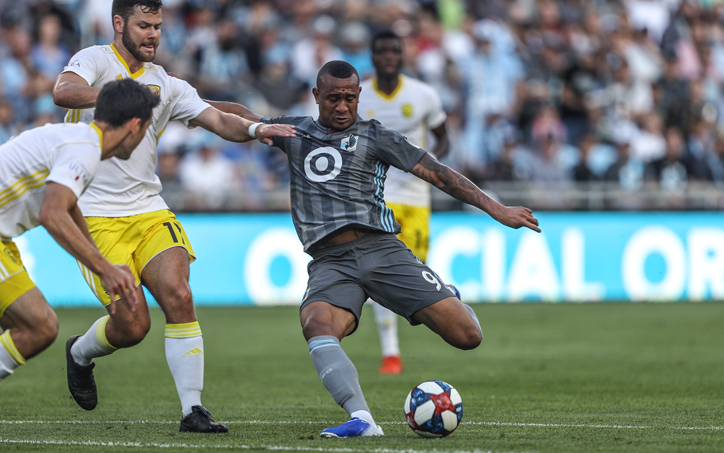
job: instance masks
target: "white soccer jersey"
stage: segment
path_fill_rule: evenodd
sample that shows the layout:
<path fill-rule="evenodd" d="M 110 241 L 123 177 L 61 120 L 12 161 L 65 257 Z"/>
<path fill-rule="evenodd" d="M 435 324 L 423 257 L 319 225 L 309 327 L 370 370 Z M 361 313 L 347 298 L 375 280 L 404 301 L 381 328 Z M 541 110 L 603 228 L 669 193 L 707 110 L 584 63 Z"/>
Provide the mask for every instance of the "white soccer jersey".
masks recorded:
<path fill-rule="evenodd" d="M 159 194 L 162 186 L 155 172 L 157 164 L 157 143 L 170 120 L 179 120 L 187 126 L 189 121 L 211 106 L 200 98 L 196 90 L 185 81 L 169 76 L 161 66 L 146 62 L 138 72 L 131 74 L 126 63 L 112 45 L 94 46 L 82 50 L 72 57 L 64 72 L 72 72 L 83 78 L 90 86 L 99 88 L 116 79 L 131 78 L 158 91 L 162 102 L 154 109 L 152 121 L 143 140 L 134 151 L 130 159 L 124 160 L 113 158 L 102 161 L 97 176 L 78 203 L 85 216 L 118 217 L 134 215 L 168 208 Z M 95 109 L 86 109 L 71 109 L 66 116 L 66 122 L 92 122 Z"/>
<path fill-rule="evenodd" d="M 432 87 L 416 79 L 400 75 L 399 84 L 395 91 L 389 96 L 377 90 L 377 79 L 373 78 L 361 83 L 362 90 L 358 112 L 364 119 L 376 119 L 386 128 L 399 132 L 415 145 L 425 148 L 428 130 L 436 128 L 445 122 L 446 116 L 439 96 Z M 413 206 L 430 206 L 430 188 L 429 184 L 413 175 L 392 167 L 388 170 L 384 193 L 384 201 Z"/>
<path fill-rule="evenodd" d="M 102 136 L 101 131 L 94 125 L 80 124 L 49 124 L 22 133 L 0 146 L 0 237 L 4 240 L 11 239 L 39 225 L 38 216 L 45 196 L 47 180 L 67 186 L 79 198 L 97 173 L 100 164 Z"/>

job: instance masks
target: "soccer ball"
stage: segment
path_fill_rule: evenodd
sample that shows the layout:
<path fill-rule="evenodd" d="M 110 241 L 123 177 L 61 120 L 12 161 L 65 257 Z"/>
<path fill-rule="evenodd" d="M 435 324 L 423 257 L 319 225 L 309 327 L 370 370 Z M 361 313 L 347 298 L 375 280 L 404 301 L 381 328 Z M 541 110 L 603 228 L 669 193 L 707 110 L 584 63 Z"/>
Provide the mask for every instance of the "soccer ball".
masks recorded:
<path fill-rule="evenodd" d="M 463 415 L 463 406 L 461 397 L 457 390 L 450 385 L 440 380 L 433 380 L 420 383 L 409 392 L 404 405 L 404 410 L 408 425 L 419 435 L 423 437 L 444 437 L 450 434 L 458 427 Z"/>

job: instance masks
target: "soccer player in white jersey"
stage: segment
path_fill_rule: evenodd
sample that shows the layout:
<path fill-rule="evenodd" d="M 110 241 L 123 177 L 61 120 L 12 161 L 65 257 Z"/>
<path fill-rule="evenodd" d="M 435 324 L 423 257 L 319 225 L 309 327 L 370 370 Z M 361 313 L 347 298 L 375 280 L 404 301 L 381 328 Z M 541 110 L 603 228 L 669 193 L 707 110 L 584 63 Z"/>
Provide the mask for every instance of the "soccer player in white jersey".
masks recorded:
<path fill-rule="evenodd" d="M 432 87 L 420 81 L 401 74 L 403 62 L 402 39 L 392 31 L 382 31 L 371 39 L 372 61 L 377 75 L 359 84 L 362 88 L 359 101 L 359 108 L 365 118 L 378 120 L 383 126 L 401 133 L 414 145 L 427 149 L 428 130 L 435 136 L 435 144 L 427 151 L 439 159 L 449 152 L 449 143 L 445 121 L 446 117 L 440 98 Z M 393 210 L 396 221 L 400 224 L 401 232 L 398 237 L 422 262 L 426 262 L 429 245 L 429 226 L 431 207 L 430 185 L 426 181 L 390 166 L 385 183 L 384 197 L 386 205 Z M 380 339 L 383 357 L 379 372 L 383 374 L 398 374 L 402 372 L 402 368 L 397 329 L 397 314 L 376 303 L 372 305 Z"/>
<path fill-rule="evenodd" d="M 127 304 L 126 309 L 133 310 L 137 302 L 134 277 L 127 265 L 112 265 L 100 252 L 91 239 L 77 201 L 97 172 L 101 161 L 114 157 L 127 160 L 144 136 L 151 119 L 152 110 L 159 102 L 159 98 L 146 88 L 130 80 L 123 80 L 106 85 L 99 95 L 95 118 L 90 124 L 51 124 L 21 133 L 0 147 L 0 235 L 3 251 L 0 255 L 0 326 L 4 331 L 0 337 L 0 380 L 14 373 L 15 369 L 48 347 L 57 337 L 58 323 L 55 314 L 24 268 L 19 251 L 12 239 L 37 226 L 42 224 L 55 240 L 81 263 L 100 276 L 103 287 L 111 294 L 119 297 Z M 116 305 L 111 305 L 110 310 L 115 311 Z"/>
<path fill-rule="evenodd" d="M 113 0 L 112 17 L 115 34 L 113 44 L 86 48 L 74 55 L 56 82 L 53 93 L 57 105 L 70 109 L 66 117 L 66 122 L 86 122 L 90 120 L 100 87 L 112 80 L 131 78 L 155 90 L 161 98 L 161 105 L 154 110 L 153 121 L 138 149 L 130 160 L 103 162 L 96 178 L 79 202 L 90 232 L 103 255 L 114 263 L 129 264 L 138 282 L 148 289 L 160 306 L 166 318 L 165 347 L 167 362 L 176 385 L 182 408 L 181 432 L 228 432 L 227 427 L 213 420 L 201 403 L 204 367 L 204 347 L 189 285 L 189 262 L 195 259 L 193 250 L 182 227 L 160 196 L 161 184 L 155 173 L 157 161 L 157 142 L 170 120 L 178 120 L 191 127 L 200 126 L 230 141 L 240 142 L 256 138 L 271 145 L 270 136 L 294 136 L 293 127 L 260 125 L 220 111 L 203 101 L 188 83 L 168 75 L 162 67 L 152 64 L 160 38 L 162 21 L 162 2 L 158 0 Z M 68 385 L 74 400 L 85 410 L 93 410 L 97 403 L 97 390 L 93 374 L 94 358 L 108 355 L 119 349 L 133 346 L 143 340 L 150 328 L 150 314 L 140 284 L 136 292 L 139 301 L 138 309 L 132 312 L 122 308 L 97 320 L 85 335 L 71 337 L 66 345 L 68 361 Z M 104 305 L 108 305 L 112 298 L 102 290 L 98 276 L 86 267 L 80 266 L 87 282 Z"/>

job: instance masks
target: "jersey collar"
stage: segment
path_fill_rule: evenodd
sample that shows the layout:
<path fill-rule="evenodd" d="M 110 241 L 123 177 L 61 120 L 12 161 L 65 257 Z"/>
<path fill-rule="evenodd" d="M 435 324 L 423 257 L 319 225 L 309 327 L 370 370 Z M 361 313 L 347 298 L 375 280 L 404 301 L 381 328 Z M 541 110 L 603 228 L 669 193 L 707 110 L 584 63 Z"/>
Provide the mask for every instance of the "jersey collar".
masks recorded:
<path fill-rule="evenodd" d="M 89 125 L 98 133 L 100 139 L 100 143 L 101 155 L 103 152 L 103 131 L 93 122 L 92 121 Z"/>
<path fill-rule="evenodd" d="M 145 64 L 135 73 L 131 73 L 130 69 L 127 63 L 122 57 L 112 42 L 110 46 L 116 56 L 118 60 L 125 68 L 127 72 L 132 79 L 135 79 L 141 76 L 145 71 Z"/>
<path fill-rule="evenodd" d="M 403 83 L 403 79 L 402 75 L 398 75 L 398 83 L 395 89 L 389 95 L 379 90 L 378 85 L 378 80 L 375 76 L 372 81 L 372 85 L 374 90 L 379 96 L 388 101 L 393 100 L 401 90 Z"/>

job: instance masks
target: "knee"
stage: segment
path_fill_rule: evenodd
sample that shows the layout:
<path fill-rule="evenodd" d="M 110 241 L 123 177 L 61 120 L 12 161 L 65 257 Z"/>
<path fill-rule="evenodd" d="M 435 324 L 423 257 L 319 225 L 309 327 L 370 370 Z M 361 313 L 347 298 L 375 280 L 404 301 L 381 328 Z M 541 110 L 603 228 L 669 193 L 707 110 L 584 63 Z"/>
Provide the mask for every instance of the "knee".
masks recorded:
<path fill-rule="evenodd" d="M 190 286 L 186 283 L 180 283 L 166 289 L 161 296 L 162 300 L 160 304 L 166 317 L 166 322 L 173 324 L 192 322 L 196 320 L 192 294 Z"/>
<path fill-rule="evenodd" d="M 334 336 L 341 339 L 350 334 L 356 326 L 356 319 L 353 314 L 340 308 L 334 307 L 328 304 L 315 302 L 304 308 L 300 314 L 300 318 L 303 334 L 306 340 L 319 336 Z"/>
<path fill-rule="evenodd" d="M 471 350 L 477 348 L 481 344 L 483 336 L 482 332 L 477 325 L 473 325 L 466 328 L 461 331 L 457 342 L 456 347 L 462 350 Z"/>
<path fill-rule="evenodd" d="M 45 319 L 36 326 L 34 330 L 38 345 L 41 350 L 45 349 L 53 343 L 57 337 L 58 333 L 59 325 L 57 317 L 53 311 L 49 309 L 49 312 Z"/>
<path fill-rule="evenodd" d="M 311 317 L 304 320 L 302 324 L 302 331 L 304 336 L 306 340 L 319 336 L 326 335 L 332 335 L 337 336 L 334 334 L 334 330 L 330 324 L 314 317 Z"/>
<path fill-rule="evenodd" d="M 116 327 L 117 331 L 121 334 L 122 340 L 118 344 L 112 343 L 114 347 L 122 348 L 126 348 L 134 346 L 140 343 L 145 337 L 150 330 L 150 319 L 140 319 L 135 322 Z"/>
<path fill-rule="evenodd" d="M 482 343 L 483 335 L 481 330 L 476 326 L 470 331 L 466 337 L 466 345 L 461 349 L 467 350 L 471 350 L 476 348 Z"/>

